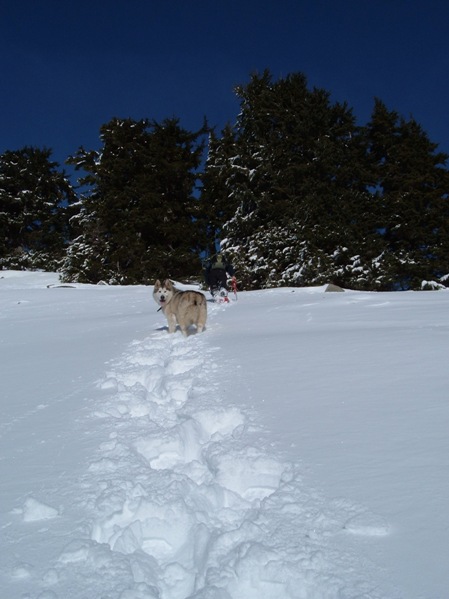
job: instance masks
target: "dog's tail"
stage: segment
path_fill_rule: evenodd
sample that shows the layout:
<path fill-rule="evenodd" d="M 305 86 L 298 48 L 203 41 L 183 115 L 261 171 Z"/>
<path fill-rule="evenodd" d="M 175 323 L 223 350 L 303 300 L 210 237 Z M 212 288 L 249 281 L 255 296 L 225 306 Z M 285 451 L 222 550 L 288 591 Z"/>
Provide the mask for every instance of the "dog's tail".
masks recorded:
<path fill-rule="evenodd" d="M 200 293 L 199 292 L 197 297 L 195 297 L 194 304 L 196 306 L 201 306 L 205 304 L 206 303 L 206 299 L 204 295 L 205 294 Z"/>

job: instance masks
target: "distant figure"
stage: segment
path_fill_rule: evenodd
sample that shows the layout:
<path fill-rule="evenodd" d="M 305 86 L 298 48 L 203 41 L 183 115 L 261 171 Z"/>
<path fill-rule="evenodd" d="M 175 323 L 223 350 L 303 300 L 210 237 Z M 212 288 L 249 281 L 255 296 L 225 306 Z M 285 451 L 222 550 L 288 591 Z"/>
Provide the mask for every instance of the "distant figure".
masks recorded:
<path fill-rule="evenodd" d="M 234 275 L 234 269 L 232 265 L 228 263 L 222 254 L 219 253 L 209 261 L 205 270 L 205 281 L 209 288 L 212 295 L 213 296 L 220 292 L 221 288 L 227 291 L 227 275 L 232 276 Z"/>

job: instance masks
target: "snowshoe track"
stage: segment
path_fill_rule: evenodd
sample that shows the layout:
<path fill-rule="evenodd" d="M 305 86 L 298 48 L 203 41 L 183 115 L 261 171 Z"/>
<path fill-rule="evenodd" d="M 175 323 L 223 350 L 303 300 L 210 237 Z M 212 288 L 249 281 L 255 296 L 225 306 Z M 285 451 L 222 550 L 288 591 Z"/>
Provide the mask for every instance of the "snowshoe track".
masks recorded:
<path fill-rule="evenodd" d="M 357 507 L 343 502 L 328 503 L 312 490 L 303 488 L 297 468 L 265 450 L 260 432 L 252 425 L 250 415 L 230 402 L 214 378 L 216 350 L 205 335 L 194 335 L 186 339 L 177 334 L 170 336 L 164 331 L 130 345 L 125 355 L 112 365 L 98 385 L 103 397 L 94 415 L 104 429 L 105 439 L 82 479 L 84 508 L 89 515 L 87 536 L 70 542 L 61 553 L 54 569 L 54 579 L 63 584 L 69 568 L 86 584 L 86 596 L 116 599 L 316 599 L 355 598 L 376 599 L 384 596 L 371 588 L 365 578 L 351 588 L 343 584 L 344 572 L 354 569 L 355 555 L 342 553 L 341 546 L 333 548 L 329 538 L 378 535 L 388 527 Z M 91 582 L 98 580 L 98 569 L 105 572 L 102 589 L 93 588 Z"/>

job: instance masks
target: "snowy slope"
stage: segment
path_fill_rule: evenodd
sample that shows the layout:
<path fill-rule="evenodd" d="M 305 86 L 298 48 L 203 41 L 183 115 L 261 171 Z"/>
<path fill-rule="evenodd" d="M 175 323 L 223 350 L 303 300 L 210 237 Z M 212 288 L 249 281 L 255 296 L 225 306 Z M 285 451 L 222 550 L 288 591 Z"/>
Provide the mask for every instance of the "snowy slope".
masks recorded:
<path fill-rule="evenodd" d="M 447 593 L 449 409 L 447 398 L 448 293 L 324 293 L 324 288 L 274 290 L 239 294 L 238 301 L 228 306 L 210 304 L 207 332 L 197 336 L 168 335 L 162 314 L 157 312 L 148 287 L 58 286 L 56 274 L 0 272 L 1 363 L 0 476 L 0 598 L 45 599 L 304 599 L 445 599 Z"/>

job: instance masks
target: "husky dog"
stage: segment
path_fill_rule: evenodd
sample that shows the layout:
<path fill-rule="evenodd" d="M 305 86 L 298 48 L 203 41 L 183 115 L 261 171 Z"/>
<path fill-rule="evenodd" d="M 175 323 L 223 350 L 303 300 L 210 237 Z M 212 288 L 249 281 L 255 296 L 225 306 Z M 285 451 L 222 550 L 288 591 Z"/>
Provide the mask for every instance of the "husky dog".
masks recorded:
<path fill-rule="evenodd" d="M 195 325 L 198 333 L 204 330 L 207 318 L 207 306 L 205 296 L 200 292 L 191 290 L 183 291 L 176 289 L 170 280 L 166 279 L 162 284 L 159 279 L 155 283 L 153 293 L 153 297 L 156 302 L 161 308 L 167 318 L 169 333 L 174 333 L 178 323 L 183 334 L 187 337 L 187 330 L 190 325 Z"/>

